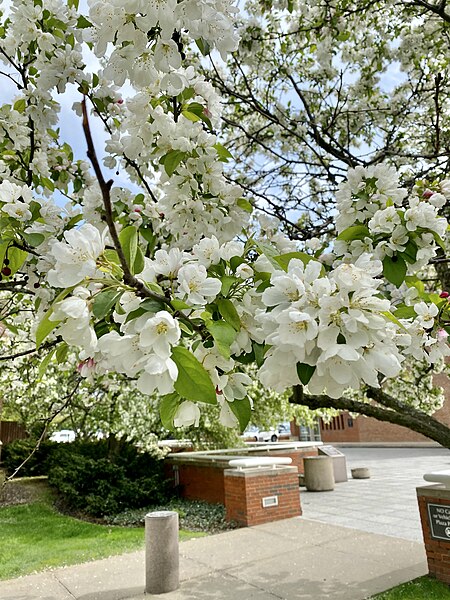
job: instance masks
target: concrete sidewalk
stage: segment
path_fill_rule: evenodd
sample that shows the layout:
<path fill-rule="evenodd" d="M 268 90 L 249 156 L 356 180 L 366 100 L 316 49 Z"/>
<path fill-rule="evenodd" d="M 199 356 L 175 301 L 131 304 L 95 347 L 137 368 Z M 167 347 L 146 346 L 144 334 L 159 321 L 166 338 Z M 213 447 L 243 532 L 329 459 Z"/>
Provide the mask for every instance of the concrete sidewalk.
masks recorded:
<path fill-rule="evenodd" d="M 0 600 L 142 600 L 156 597 L 167 600 L 362 600 L 396 585 L 427 573 L 426 559 L 423 544 L 408 540 L 385 536 L 300 518 L 295 518 L 249 528 L 245 528 L 207 537 L 194 539 L 180 544 L 180 565 L 181 585 L 179 590 L 164 595 L 152 596 L 144 594 L 144 552 L 136 552 L 76 566 L 57 569 L 0 583 Z"/>

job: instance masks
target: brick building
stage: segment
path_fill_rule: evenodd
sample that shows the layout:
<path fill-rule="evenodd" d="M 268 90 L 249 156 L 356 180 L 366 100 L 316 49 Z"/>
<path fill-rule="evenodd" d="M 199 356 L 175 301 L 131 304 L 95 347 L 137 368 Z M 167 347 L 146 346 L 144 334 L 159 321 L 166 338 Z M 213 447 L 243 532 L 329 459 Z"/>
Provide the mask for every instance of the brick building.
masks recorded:
<path fill-rule="evenodd" d="M 368 417 L 360 416 L 354 419 L 347 413 L 343 413 L 327 424 L 321 420 L 320 424 L 321 440 L 326 443 L 366 443 L 386 442 L 399 443 L 406 442 L 423 443 L 432 442 L 429 438 L 403 427 Z M 446 375 L 440 374 L 435 376 L 436 384 L 444 388 L 447 398 L 442 408 L 432 416 L 450 427 L 450 380 Z"/>

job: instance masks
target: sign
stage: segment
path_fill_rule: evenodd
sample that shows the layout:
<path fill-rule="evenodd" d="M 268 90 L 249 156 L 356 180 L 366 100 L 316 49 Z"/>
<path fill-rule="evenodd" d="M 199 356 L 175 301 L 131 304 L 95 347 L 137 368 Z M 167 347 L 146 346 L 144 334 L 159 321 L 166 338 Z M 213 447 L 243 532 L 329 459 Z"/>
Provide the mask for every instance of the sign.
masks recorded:
<path fill-rule="evenodd" d="M 450 505 L 434 504 L 429 503 L 427 506 L 431 533 L 431 538 L 439 540 L 444 540 L 450 542 Z"/>
<path fill-rule="evenodd" d="M 334 447 L 330 445 L 323 445 L 325 446 L 320 446 L 318 449 L 320 454 L 321 453 L 331 457 L 335 456 L 343 456 L 343 453 L 342 453 Z"/>
<path fill-rule="evenodd" d="M 266 508 L 274 506 L 278 506 L 278 496 L 274 495 L 275 496 L 263 497 L 262 500 L 262 508 Z"/>

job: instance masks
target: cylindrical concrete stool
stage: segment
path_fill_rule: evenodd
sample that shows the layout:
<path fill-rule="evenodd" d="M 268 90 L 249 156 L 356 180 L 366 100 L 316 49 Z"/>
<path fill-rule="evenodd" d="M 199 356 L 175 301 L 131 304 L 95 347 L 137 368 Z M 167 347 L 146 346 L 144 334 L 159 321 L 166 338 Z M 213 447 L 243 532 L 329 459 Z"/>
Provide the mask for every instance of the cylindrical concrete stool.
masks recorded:
<path fill-rule="evenodd" d="M 332 459 L 327 456 L 319 456 L 315 457 L 306 457 L 303 459 L 304 463 L 304 476 L 305 485 L 308 491 L 329 491 L 334 490 L 334 485 L 335 483 L 333 470 Z"/>
<path fill-rule="evenodd" d="M 361 468 L 355 468 L 351 469 L 352 478 L 355 479 L 365 479 L 370 478 L 370 471 L 369 469 L 364 467 L 359 467 Z"/>
<path fill-rule="evenodd" d="M 145 516 L 146 568 L 146 578 L 145 593 L 160 594 L 176 590 L 179 586 L 179 553 L 178 538 L 179 534 L 178 513 L 173 511 L 155 511 Z"/>

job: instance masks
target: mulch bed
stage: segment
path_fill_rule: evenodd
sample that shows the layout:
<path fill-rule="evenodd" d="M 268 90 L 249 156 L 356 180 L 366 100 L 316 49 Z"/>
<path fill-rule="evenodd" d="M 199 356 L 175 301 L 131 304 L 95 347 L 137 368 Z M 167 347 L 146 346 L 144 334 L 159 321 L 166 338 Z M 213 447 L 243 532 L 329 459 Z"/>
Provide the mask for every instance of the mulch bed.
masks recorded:
<path fill-rule="evenodd" d="M 47 485 L 45 480 L 31 484 L 25 480 L 24 482 L 18 481 L 7 482 L 2 486 L 0 488 L 0 507 L 2 507 L 29 503 L 39 499 L 43 491 Z"/>

